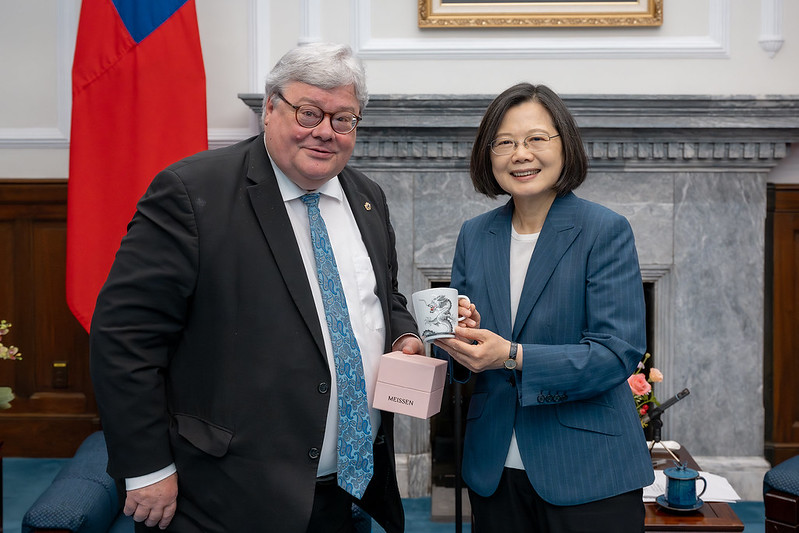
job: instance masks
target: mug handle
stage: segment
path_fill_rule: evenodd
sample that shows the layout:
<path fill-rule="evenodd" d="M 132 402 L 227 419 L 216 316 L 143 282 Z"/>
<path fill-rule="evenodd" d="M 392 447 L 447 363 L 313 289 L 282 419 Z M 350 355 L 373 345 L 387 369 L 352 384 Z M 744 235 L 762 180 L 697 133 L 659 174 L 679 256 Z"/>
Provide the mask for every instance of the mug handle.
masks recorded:
<path fill-rule="evenodd" d="M 701 476 L 700 475 L 697 479 L 697 480 L 701 480 L 703 484 L 703 489 L 697 495 L 697 499 L 701 497 L 704 493 L 707 487 L 707 484 L 706 479 Z"/>
<path fill-rule="evenodd" d="M 464 299 L 469 303 L 467 304 L 471 305 L 471 302 L 468 296 L 459 294 L 457 298 L 458 298 L 458 302 L 460 299 Z M 465 319 L 467 317 L 463 316 L 458 316 L 458 322 L 459 322 Z"/>

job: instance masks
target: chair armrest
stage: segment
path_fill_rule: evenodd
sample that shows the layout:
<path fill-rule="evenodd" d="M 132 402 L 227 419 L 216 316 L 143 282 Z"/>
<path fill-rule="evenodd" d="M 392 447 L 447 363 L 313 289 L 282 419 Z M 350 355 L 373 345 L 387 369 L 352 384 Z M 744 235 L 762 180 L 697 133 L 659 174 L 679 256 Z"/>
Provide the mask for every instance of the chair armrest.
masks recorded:
<path fill-rule="evenodd" d="M 57 475 L 52 483 L 25 514 L 22 521 L 22 533 L 65 531 L 84 533 L 105 533 L 120 512 L 119 499 L 114 481 L 105 471 L 107 463 L 107 453 L 102 432 L 96 432 L 88 437 L 81 445 L 74 456 Z"/>
<path fill-rule="evenodd" d="M 764 499 L 765 517 L 769 520 L 778 522 L 795 527 L 799 525 L 799 496 L 785 492 L 772 489 L 765 493 Z"/>

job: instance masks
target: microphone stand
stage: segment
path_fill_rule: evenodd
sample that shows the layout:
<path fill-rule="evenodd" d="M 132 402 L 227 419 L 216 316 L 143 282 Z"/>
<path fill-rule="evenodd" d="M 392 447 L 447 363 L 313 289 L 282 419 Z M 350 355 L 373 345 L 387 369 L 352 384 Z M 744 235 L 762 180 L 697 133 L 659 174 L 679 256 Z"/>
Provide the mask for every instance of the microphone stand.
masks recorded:
<path fill-rule="evenodd" d="M 682 464 L 676 455 L 661 441 L 661 432 L 663 424 L 661 417 L 663 413 L 667 409 L 690 393 L 689 389 L 685 388 L 679 393 L 662 404 L 656 407 L 642 419 L 652 427 L 652 443 L 649 448 L 650 456 L 654 447 L 658 442 L 667 451 L 677 464 Z"/>
<path fill-rule="evenodd" d="M 649 423 L 652 427 L 652 432 L 653 438 L 652 443 L 649 448 L 650 456 L 655 445 L 659 443 L 664 448 L 677 464 L 680 464 L 680 461 L 677 457 L 661 440 L 661 431 L 663 423 L 661 419 L 662 413 L 658 413 L 655 418 L 651 418 Z"/>

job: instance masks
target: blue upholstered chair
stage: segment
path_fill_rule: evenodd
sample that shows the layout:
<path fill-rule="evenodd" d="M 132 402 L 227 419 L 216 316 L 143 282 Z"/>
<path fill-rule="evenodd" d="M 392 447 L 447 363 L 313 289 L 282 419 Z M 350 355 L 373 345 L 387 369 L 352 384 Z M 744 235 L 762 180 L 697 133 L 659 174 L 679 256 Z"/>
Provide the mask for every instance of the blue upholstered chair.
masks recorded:
<path fill-rule="evenodd" d="M 22 521 L 22 533 L 134 533 L 133 519 L 121 513 L 121 505 L 114 481 L 105 471 L 108 457 L 103 433 L 99 430 L 86 438 L 74 455 L 64 466 L 50 485 L 25 514 Z M 369 533 L 371 529 L 371 518 L 353 504 L 353 514 L 356 531 L 360 533 Z"/>
<path fill-rule="evenodd" d="M 764 480 L 765 529 L 766 533 L 776 533 L 799 532 L 799 455 L 778 464 L 766 473 Z"/>
<path fill-rule="evenodd" d="M 111 533 L 132 533 L 134 529 L 132 518 L 124 516 L 121 512 L 118 494 L 113 479 L 106 473 L 107 453 L 103 433 L 99 431 L 87 437 L 70 460 L 64 465 L 51 484 L 26 513 L 22 521 L 22 533 L 48 532 Z"/>

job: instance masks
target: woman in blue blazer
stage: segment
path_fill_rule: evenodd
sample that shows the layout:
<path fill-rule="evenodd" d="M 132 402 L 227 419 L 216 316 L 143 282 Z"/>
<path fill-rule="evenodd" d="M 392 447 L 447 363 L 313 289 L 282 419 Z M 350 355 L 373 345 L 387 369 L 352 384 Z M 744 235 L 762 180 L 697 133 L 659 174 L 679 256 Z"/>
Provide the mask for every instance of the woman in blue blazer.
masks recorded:
<path fill-rule="evenodd" d="M 490 104 L 478 130 L 471 158 L 471 176 L 475 190 L 491 198 L 507 193 L 511 198 L 508 204 L 463 223 L 457 243 L 452 269 L 452 286 L 470 298 L 472 305 L 459 311 L 467 318 L 457 330 L 457 339 L 435 341 L 453 357 L 455 380 L 475 373 L 477 379 L 468 412 L 461 474 L 469 488 L 475 533 L 504 531 L 628 533 L 645 531 L 642 488 L 654 482 L 653 471 L 645 439 L 627 380 L 645 353 L 645 309 L 641 276 L 631 227 L 624 217 L 600 205 L 578 198 L 572 191 L 586 179 L 587 161 L 578 127 L 563 101 L 550 88 L 523 83 L 507 89 Z"/>

